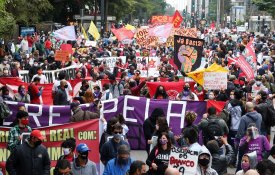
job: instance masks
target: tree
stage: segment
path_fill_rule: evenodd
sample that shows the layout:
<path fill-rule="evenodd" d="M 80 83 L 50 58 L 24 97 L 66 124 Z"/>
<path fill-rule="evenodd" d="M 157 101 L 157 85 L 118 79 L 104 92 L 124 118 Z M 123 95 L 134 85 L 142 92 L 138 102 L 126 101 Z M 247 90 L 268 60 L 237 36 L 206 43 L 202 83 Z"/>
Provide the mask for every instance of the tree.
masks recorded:
<path fill-rule="evenodd" d="M 1 0 L 0 1 L 0 17 L 1 15 L 0 22 L 0 38 L 9 39 L 12 35 L 14 31 L 15 27 L 15 21 L 12 15 L 13 14 L 8 13 L 5 9 L 5 1 Z"/>
<path fill-rule="evenodd" d="M 265 11 L 270 14 L 274 19 L 275 17 L 275 5 L 274 0 L 253 0 L 253 4 L 257 5 L 260 11 Z"/>
<path fill-rule="evenodd" d="M 34 24 L 39 22 L 41 17 L 48 12 L 53 9 L 53 7 L 48 0 L 6 0 L 6 4 L 5 5 L 6 11 L 13 15 L 15 20 L 17 24 L 26 25 Z"/>

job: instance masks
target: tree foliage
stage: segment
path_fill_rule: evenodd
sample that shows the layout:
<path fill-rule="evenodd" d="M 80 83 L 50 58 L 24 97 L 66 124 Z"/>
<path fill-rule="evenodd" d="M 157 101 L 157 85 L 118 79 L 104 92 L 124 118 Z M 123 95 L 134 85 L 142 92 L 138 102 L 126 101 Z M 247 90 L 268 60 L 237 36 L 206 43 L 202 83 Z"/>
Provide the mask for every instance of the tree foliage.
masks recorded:
<path fill-rule="evenodd" d="M 268 13 L 274 18 L 275 18 L 275 4 L 274 0 L 253 0 L 253 4 L 257 5 L 260 11 L 264 11 Z"/>
<path fill-rule="evenodd" d="M 32 24 L 34 24 L 40 21 L 41 17 L 48 12 L 53 9 L 53 7 L 48 0 L 6 0 L 6 5 L 5 3 L 6 11 L 13 15 L 14 19 L 15 19 L 17 24 L 27 25 Z"/>
<path fill-rule="evenodd" d="M 0 38 L 4 38 L 6 39 L 10 37 L 12 35 L 15 28 L 15 21 L 12 15 L 13 14 L 8 13 L 5 9 L 5 2 L 4 0 L 0 0 L 0 17 L 1 15 L 0 20 Z"/>

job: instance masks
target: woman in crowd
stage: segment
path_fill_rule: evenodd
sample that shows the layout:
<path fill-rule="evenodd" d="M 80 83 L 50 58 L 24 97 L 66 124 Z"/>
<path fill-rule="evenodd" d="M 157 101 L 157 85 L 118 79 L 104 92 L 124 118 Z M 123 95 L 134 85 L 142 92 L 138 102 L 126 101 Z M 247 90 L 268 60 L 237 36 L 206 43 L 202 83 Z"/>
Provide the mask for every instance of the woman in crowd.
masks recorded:
<path fill-rule="evenodd" d="M 241 170 L 240 170 L 235 174 L 238 175 L 244 175 L 247 171 L 251 169 L 255 169 L 258 161 L 257 160 L 257 155 L 255 151 L 247 154 L 244 154 L 241 161 Z"/>
<path fill-rule="evenodd" d="M 2 86 L 0 89 L 2 93 L 2 96 L 3 100 L 8 101 L 13 101 L 12 97 L 9 95 L 9 90 L 7 86 Z"/>
<path fill-rule="evenodd" d="M 158 141 L 157 146 L 154 147 L 150 153 L 146 161 L 146 163 L 149 167 L 150 168 L 148 174 L 151 175 L 164 175 L 164 173 L 167 167 L 168 167 L 170 151 L 172 146 L 170 137 L 169 137 L 168 133 L 163 132 L 158 135 Z"/>
<path fill-rule="evenodd" d="M 20 85 L 18 88 L 18 92 L 14 95 L 14 101 L 26 103 L 30 103 L 30 96 L 26 91 L 26 89 L 24 85 Z"/>
<path fill-rule="evenodd" d="M 155 95 L 154 93 L 153 99 L 168 99 L 168 96 L 164 87 L 165 86 L 159 85 L 156 90 Z"/>
<path fill-rule="evenodd" d="M 94 90 L 93 95 L 95 104 L 98 104 L 101 98 L 102 94 L 102 92 L 100 92 L 100 88 L 97 84 L 95 87 L 94 85 Z"/>
<path fill-rule="evenodd" d="M 94 101 L 94 96 L 91 90 L 89 88 L 84 94 L 84 96 L 76 97 L 74 97 L 74 100 L 77 100 L 81 103 L 79 104 L 93 103 Z"/>

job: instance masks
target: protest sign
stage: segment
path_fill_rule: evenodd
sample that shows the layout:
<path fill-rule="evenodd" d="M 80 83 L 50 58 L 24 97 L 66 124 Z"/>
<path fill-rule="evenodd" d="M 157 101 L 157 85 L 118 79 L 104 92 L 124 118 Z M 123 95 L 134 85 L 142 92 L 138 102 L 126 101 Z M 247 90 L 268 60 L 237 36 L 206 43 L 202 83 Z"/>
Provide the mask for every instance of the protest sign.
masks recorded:
<path fill-rule="evenodd" d="M 56 50 L 55 55 L 55 61 L 58 61 L 65 62 L 69 61 L 69 57 L 70 53 L 66 50 Z"/>
<path fill-rule="evenodd" d="M 203 76 L 204 80 L 204 89 L 210 90 L 214 90 L 227 89 L 227 72 L 204 72 Z"/>
<path fill-rule="evenodd" d="M 52 173 L 57 161 L 61 155 L 63 155 L 62 149 L 60 144 L 67 139 L 72 137 L 76 139 L 76 144 L 84 143 L 88 145 L 92 152 L 89 156 L 89 160 L 95 162 L 99 172 L 99 165 L 100 161 L 99 156 L 99 119 L 91 120 L 81 122 L 62 124 L 62 125 L 39 128 L 42 133 L 46 139 L 42 143 L 47 149 L 51 162 L 51 175 Z M 6 149 L 8 140 L 7 140 L 10 128 L 1 127 L 0 136 L 0 167 L 5 171 L 5 165 L 6 161 L 10 154 L 10 152 Z"/>
<path fill-rule="evenodd" d="M 254 71 L 252 65 L 251 67 L 251 63 L 247 62 L 246 58 L 242 55 L 240 55 L 237 59 L 236 65 L 238 65 L 242 71 L 243 71 L 246 76 L 246 77 L 248 80 L 249 81 L 254 79 Z"/>
<path fill-rule="evenodd" d="M 195 70 L 200 67 L 201 63 L 202 52 L 203 50 L 204 40 L 195 38 L 181 36 L 175 35 L 174 38 L 174 45 L 175 43 L 174 50 L 174 61 L 178 68 L 180 70 L 184 72 L 190 72 Z"/>
<path fill-rule="evenodd" d="M 86 41 L 85 44 L 85 46 L 90 47 L 88 46 L 96 47 L 97 43 L 96 41 Z"/>
<path fill-rule="evenodd" d="M 75 78 L 76 74 L 76 68 L 78 68 L 81 66 L 73 65 L 71 66 L 57 70 L 48 71 L 44 70 L 43 73 L 46 77 L 49 83 L 53 83 L 58 77 L 58 74 L 61 72 L 65 72 L 67 81 L 68 80 L 71 80 Z M 31 81 L 29 77 L 29 71 L 27 70 L 19 70 L 19 76 L 22 78 L 23 82 L 30 83 Z"/>
<path fill-rule="evenodd" d="M 178 169 L 181 174 L 189 175 L 196 174 L 197 167 L 198 161 L 198 154 L 200 154 L 196 151 L 192 151 L 188 149 L 184 149 L 176 147 L 172 147 L 171 150 L 169 158 L 169 166 L 174 168 Z"/>
<path fill-rule="evenodd" d="M 157 24 L 162 23 L 172 23 L 173 21 L 173 16 L 152 16 L 151 21 L 152 24 L 157 23 Z"/>
<path fill-rule="evenodd" d="M 60 50 L 67 51 L 71 54 L 73 54 L 72 45 L 70 44 L 61 44 L 60 49 Z"/>
<path fill-rule="evenodd" d="M 169 46 L 174 47 L 174 35 L 184 36 L 193 38 L 197 38 L 197 29 L 195 28 L 178 28 L 176 29 L 174 28 L 167 40 L 166 42 L 166 46 L 169 47 Z"/>
<path fill-rule="evenodd" d="M 105 61 L 107 65 L 107 67 L 109 67 L 111 71 L 112 71 L 115 66 L 116 66 L 116 61 L 117 63 L 118 59 L 121 59 L 122 60 L 122 64 L 125 64 L 126 62 L 126 56 L 121 56 L 119 57 L 110 57 L 96 58 L 97 60 L 101 62 L 101 61 Z"/>
<path fill-rule="evenodd" d="M 198 123 L 201 119 L 202 115 L 206 112 L 206 102 L 202 101 L 176 101 L 162 100 L 148 99 L 143 97 L 127 96 L 123 96 L 113 100 L 102 101 L 102 106 L 100 114 L 106 118 L 107 120 L 116 115 L 122 113 L 126 121 L 127 126 L 129 127 L 129 131 L 127 135 L 132 149 L 145 149 L 145 141 L 143 137 L 143 131 L 142 126 L 145 120 L 150 116 L 152 112 L 155 108 L 159 108 L 163 109 L 169 125 L 172 129 L 175 134 L 179 134 L 181 132 L 181 128 L 185 125 L 184 120 L 185 112 L 187 109 L 196 112 L 198 116 L 195 123 Z M 27 104 L 16 102 L 6 102 L 11 110 L 12 111 L 17 111 L 19 106 L 24 106 L 29 114 L 29 120 L 31 128 L 50 126 L 58 125 L 63 124 L 69 121 L 69 119 L 72 114 L 69 106 L 59 106 L 43 105 Z M 12 112 L 11 116 L 3 121 L 4 126 L 8 126 L 15 120 L 17 112 Z M 80 106 L 82 109 L 92 111 L 96 109 L 92 104 L 85 104 Z"/>
<path fill-rule="evenodd" d="M 141 28 L 137 30 L 136 36 L 136 40 L 139 45 L 147 45 L 147 43 L 148 33 L 149 33 L 147 28 Z"/>

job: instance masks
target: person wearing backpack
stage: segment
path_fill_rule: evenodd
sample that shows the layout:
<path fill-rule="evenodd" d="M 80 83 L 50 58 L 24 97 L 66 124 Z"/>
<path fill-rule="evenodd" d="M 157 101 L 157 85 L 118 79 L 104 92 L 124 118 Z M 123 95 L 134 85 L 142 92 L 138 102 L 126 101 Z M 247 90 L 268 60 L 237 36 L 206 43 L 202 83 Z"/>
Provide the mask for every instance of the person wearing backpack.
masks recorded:
<path fill-rule="evenodd" d="M 227 125 L 223 119 L 219 118 L 218 117 L 216 114 L 216 108 L 214 107 L 209 107 L 208 110 L 207 114 L 205 114 L 203 119 L 201 121 L 198 126 L 200 131 L 201 129 L 202 131 L 203 137 L 203 141 L 205 145 L 206 145 L 208 141 L 216 139 L 215 138 L 215 136 L 223 136 L 228 134 L 229 132 Z"/>
<path fill-rule="evenodd" d="M 261 131 L 262 118 L 261 114 L 254 110 L 254 104 L 251 102 L 247 102 L 246 105 L 246 109 L 247 113 L 243 116 L 242 115 L 240 123 L 236 138 L 239 139 L 241 139 L 246 134 L 247 128 L 248 127 L 250 123 L 255 123 L 258 130 Z"/>
<path fill-rule="evenodd" d="M 254 99 L 254 103 L 256 104 L 255 109 L 256 111 L 262 115 L 262 121 L 261 130 L 261 134 L 270 137 L 271 127 L 275 125 L 275 112 L 274 107 L 272 101 L 268 99 L 268 94 L 264 91 L 262 91 L 262 90 L 258 92 L 257 95 Z"/>

